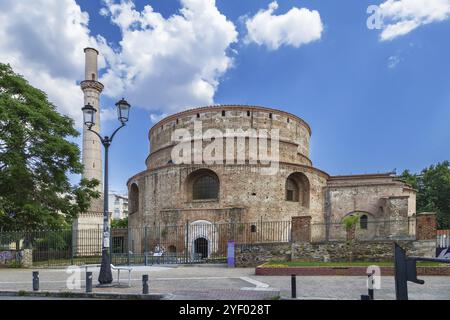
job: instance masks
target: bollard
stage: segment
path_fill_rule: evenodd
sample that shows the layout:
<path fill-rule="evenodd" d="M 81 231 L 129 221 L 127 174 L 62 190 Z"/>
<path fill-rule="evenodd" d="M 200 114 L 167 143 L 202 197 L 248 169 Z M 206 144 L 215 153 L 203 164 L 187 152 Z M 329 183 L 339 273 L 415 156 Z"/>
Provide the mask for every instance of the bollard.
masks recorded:
<path fill-rule="evenodd" d="M 92 272 L 86 272 L 86 293 L 91 293 L 92 291 L 92 281 L 93 275 L 92 277 Z"/>
<path fill-rule="evenodd" d="M 142 276 L 143 290 L 143 294 L 148 294 L 149 292 L 148 279 L 149 279 L 148 275 L 144 275 Z"/>
<path fill-rule="evenodd" d="M 296 275 L 292 274 L 294 275 L 291 275 L 291 294 L 292 298 L 296 298 L 297 294 L 296 285 Z"/>
<path fill-rule="evenodd" d="M 33 278 L 32 283 L 33 287 L 33 291 L 39 291 L 39 272 L 37 271 L 33 271 L 32 274 Z"/>
<path fill-rule="evenodd" d="M 374 300 L 374 291 L 373 287 L 374 283 L 374 278 L 373 280 L 374 271 L 372 274 L 368 274 L 368 295 L 370 300 Z"/>

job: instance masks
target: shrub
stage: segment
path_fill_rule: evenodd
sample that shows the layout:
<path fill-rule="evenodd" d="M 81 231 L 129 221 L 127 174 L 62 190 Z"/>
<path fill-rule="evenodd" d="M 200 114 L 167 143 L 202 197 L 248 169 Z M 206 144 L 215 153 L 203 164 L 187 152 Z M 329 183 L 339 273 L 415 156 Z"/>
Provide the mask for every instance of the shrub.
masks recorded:
<path fill-rule="evenodd" d="M 346 230 L 350 230 L 356 226 L 359 221 L 359 216 L 355 215 L 350 215 L 348 216 L 347 216 L 342 219 L 342 223 L 344 226 Z"/>

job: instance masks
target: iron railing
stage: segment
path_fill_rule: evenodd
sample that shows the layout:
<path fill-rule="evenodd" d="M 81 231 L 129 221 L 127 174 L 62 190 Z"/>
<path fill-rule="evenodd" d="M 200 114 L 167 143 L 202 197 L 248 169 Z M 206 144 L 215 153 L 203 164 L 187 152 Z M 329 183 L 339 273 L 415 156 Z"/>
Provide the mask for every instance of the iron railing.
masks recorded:
<path fill-rule="evenodd" d="M 437 233 L 437 247 L 440 248 L 446 248 L 450 247 L 450 230 L 446 229 L 448 230 L 438 230 Z"/>
<path fill-rule="evenodd" d="M 116 228 L 111 229 L 110 248 L 112 264 L 138 264 L 218 262 L 225 262 L 228 241 L 233 241 L 237 244 L 284 243 L 291 241 L 291 221 L 260 221 L 253 222 L 213 223 L 205 222 L 187 222 L 181 225 L 169 225 L 159 224 L 140 227 Z M 26 248 L 32 248 L 33 262 L 34 266 L 56 266 L 100 263 L 101 257 L 103 230 L 102 225 L 81 225 L 77 228 L 58 230 L 32 231 L 0 232 L 0 250 L 20 250 Z M 314 242 L 355 240 L 364 241 L 415 239 L 415 220 L 411 218 L 394 220 L 369 222 L 364 225 L 356 224 L 353 230 L 349 230 L 341 223 L 332 223 L 326 224 L 316 223 L 310 224 L 310 230 L 300 230 L 300 233 L 305 232 L 311 233 L 310 241 Z"/>
<path fill-rule="evenodd" d="M 226 257 L 227 243 L 232 239 L 235 243 L 290 242 L 291 221 L 260 221 L 252 223 L 186 223 L 182 225 L 158 225 L 133 228 L 112 228 L 111 233 L 110 244 L 111 260 L 113 264 L 140 264 L 175 263 L 224 262 Z M 0 232 L 0 247 L 4 250 L 14 250 L 18 251 L 27 248 L 32 249 L 33 261 L 34 266 L 56 266 L 100 263 L 101 257 L 103 230 L 102 225 L 83 225 L 76 229 Z"/>

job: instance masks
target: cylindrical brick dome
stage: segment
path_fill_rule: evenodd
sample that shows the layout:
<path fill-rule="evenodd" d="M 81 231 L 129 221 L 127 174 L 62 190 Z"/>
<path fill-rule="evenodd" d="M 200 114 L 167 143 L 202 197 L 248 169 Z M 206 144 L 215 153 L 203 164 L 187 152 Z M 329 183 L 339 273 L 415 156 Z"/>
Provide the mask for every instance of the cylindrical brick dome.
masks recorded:
<path fill-rule="evenodd" d="M 309 126 L 305 121 L 298 117 L 289 113 L 278 110 L 263 107 L 236 105 L 221 105 L 215 106 L 192 109 L 172 115 L 160 121 L 151 128 L 149 133 L 150 147 L 150 154 L 146 161 L 147 169 L 155 169 L 164 166 L 171 162 L 171 155 L 172 147 L 177 143 L 172 140 L 172 136 L 175 130 L 180 129 L 186 129 L 190 131 L 193 137 L 195 121 L 201 123 L 203 133 L 210 129 L 218 129 L 225 135 L 227 130 L 242 130 L 245 132 L 252 129 L 257 130 L 268 130 L 268 137 L 271 137 L 270 130 L 279 129 L 279 162 L 284 163 L 298 164 L 311 166 L 312 164 L 309 158 L 309 143 L 311 134 L 311 130 Z M 268 143 L 270 146 L 270 139 Z"/>

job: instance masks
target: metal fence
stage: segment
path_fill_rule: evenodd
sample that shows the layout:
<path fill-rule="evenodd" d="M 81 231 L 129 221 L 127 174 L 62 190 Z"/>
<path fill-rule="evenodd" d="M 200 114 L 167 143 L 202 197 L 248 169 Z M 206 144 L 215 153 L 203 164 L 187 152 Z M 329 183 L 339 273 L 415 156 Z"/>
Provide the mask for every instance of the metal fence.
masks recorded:
<path fill-rule="evenodd" d="M 446 248 L 450 247 L 450 230 L 438 230 L 437 233 L 437 247 L 440 248 Z"/>
<path fill-rule="evenodd" d="M 24 249 L 32 249 L 33 266 L 59 266 L 80 264 L 101 263 L 102 227 L 97 225 L 88 229 L 74 231 L 70 229 L 50 230 L 24 231 L 0 232 L 0 250 L 13 250 L 18 251 Z"/>
<path fill-rule="evenodd" d="M 145 264 L 162 263 L 188 263 L 211 262 L 225 262 L 228 241 L 233 241 L 237 244 L 251 243 L 290 242 L 291 221 L 261 221 L 252 223 L 187 223 L 183 225 L 157 225 L 138 228 L 114 229 L 112 233 L 112 262 L 117 264 L 128 263 L 141 263 Z"/>
<path fill-rule="evenodd" d="M 135 228 L 111 228 L 110 246 L 111 262 L 115 264 L 198 263 L 203 262 L 225 262 L 228 241 L 232 239 L 235 243 L 290 242 L 291 221 L 260 221 L 253 223 L 187 223 L 183 225 L 158 225 Z M 82 229 L 0 232 L 0 250 L 21 250 L 25 248 L 32 248 L 33 266 L 56 266 L 89 264 L 101 262 L 101 257 L 103 230 L 102 225 L 84 225 Z"/>
<path fill-rule="evenodd" d="M 206 221 L 191 223 L 187 222 L 182 225 L 165 225 L 161 224 L 135 228 L 112 228 L 110 242 L 111 262 L 118 265 L 123 264 L 156 264 L 214 262 L 225 262 L 227 251 L 227 243 L 231 240 L 238 244 L 277 243 L 291 242 L 291 221 L 268 221 L 224 223 L 210 223 Z M 82 229 L 62 230 L 0 232 L 0 250 L 20 250 L 24 248 L 32 248 L 33 262 L 34 266 L 55 266 L 88 264 L 101 262 L 101 257 L 103 230 L 102 225 L 83 225 Z M 351 238 L 360 241 L 395 240 L 415 239 L 415 220 L 410 218 L 384 221 L 371 221 L 363 223 L 359 222 L 352 228 L 347 228 L 341 223 L 318 224 L 314 223 L 310 225 L 310 230 L 300 230 L 300 232 L 311 232 L 311 242 L 338 241 L 345 241 Z M 449 242 L 449 233 L 437 238 Z"/>

